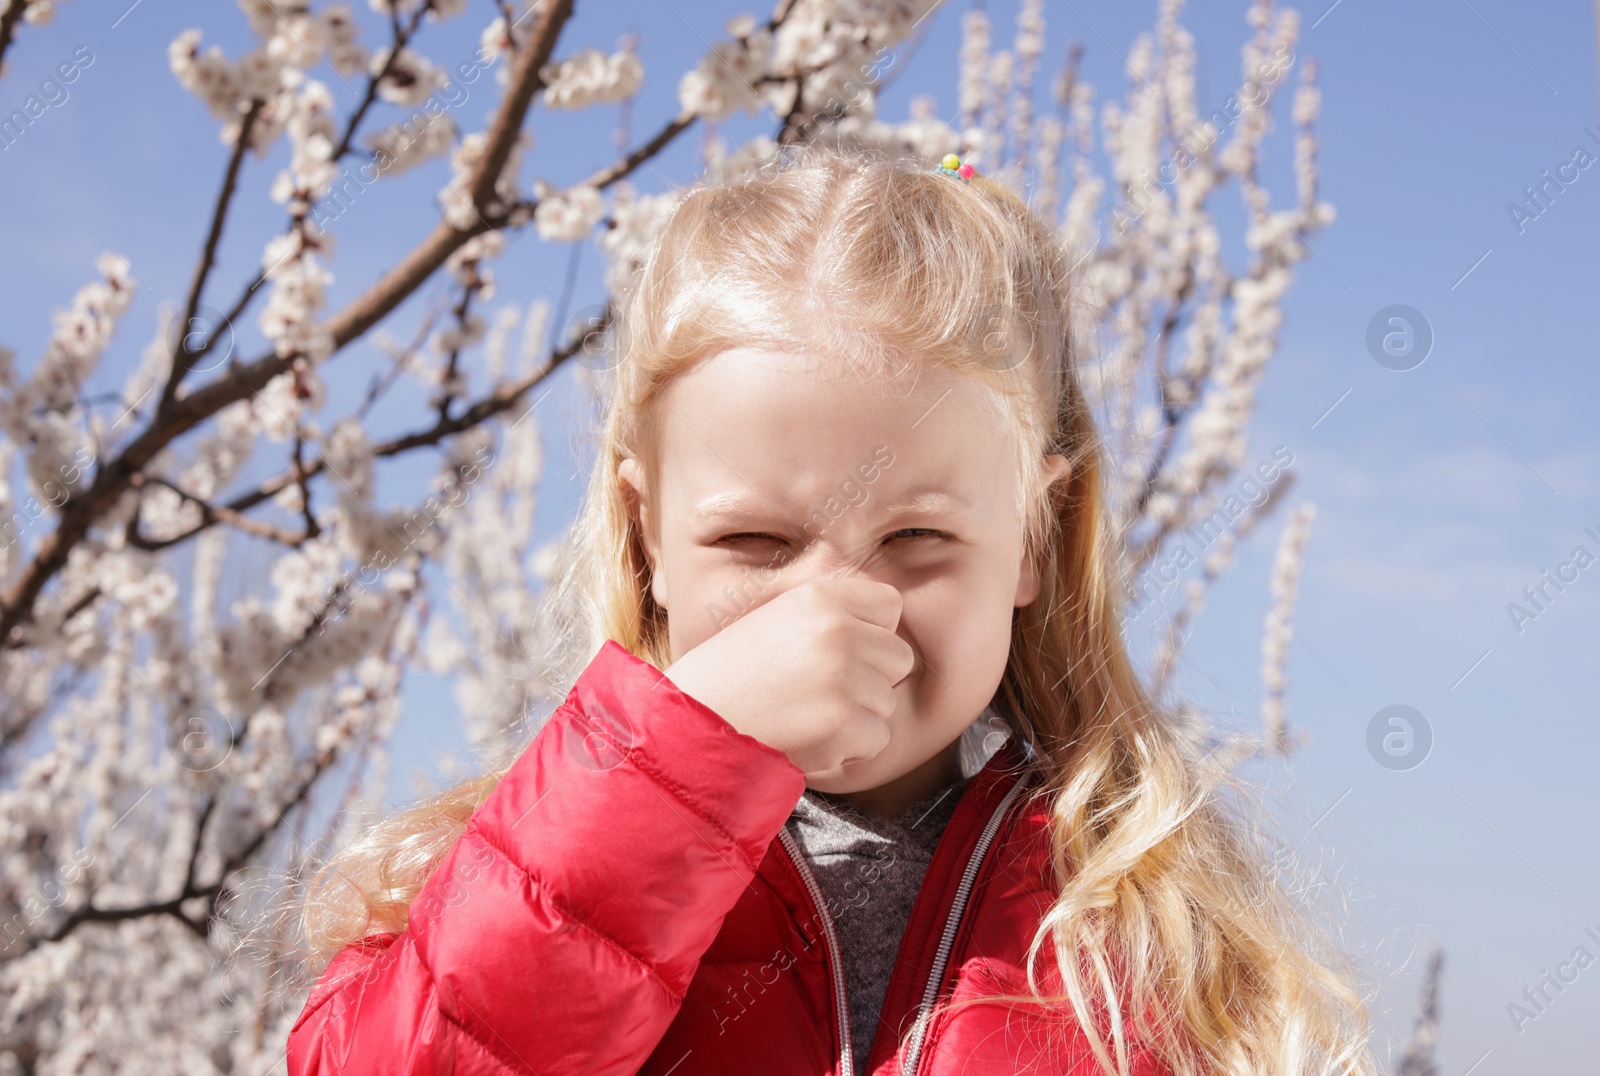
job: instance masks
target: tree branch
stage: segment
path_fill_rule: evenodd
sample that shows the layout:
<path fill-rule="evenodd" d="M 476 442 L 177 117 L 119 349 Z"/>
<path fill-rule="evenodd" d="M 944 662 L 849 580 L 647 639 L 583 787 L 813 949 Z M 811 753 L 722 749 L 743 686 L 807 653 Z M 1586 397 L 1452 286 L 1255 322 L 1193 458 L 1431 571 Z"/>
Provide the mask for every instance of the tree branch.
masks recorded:
<path fill-rule="evenodd" d="M 10 0 L 4 10 L 0 12 L 0 62 L 3 62 L 4 56 L 14 38 L 16 30 L 27 4 L 27 0 Z"/>
<path fill-rule="evenodd" d="M 572 15 L 574 0 L 548 0 L 543 16 L 533 32 L 527 50 L 518 56 L 507 94 L 489 129 L 485 149 L 468 189 L 474 206 L 485 207 L 493 200 L 497 184 L 518 138 L 524 118 L 536 93 L 544 87 L 541 71 L 552 55 L 561 30 Z"/>
<path fill-rule="evenodd" d="M 1171 340 L 1182 318 L 1185 304 L 1193 288 L 1194 276 L 1191 268 L 1186 264 L 1184 280 L 1175 294 L 1159 331 L 1160 351 L 1154 365 L 1157 376 L 1164 427 L 1161 441 L 1147 471 L 1146 478 L 1132 511 L 1134 516 L 1141 516 L 1155 490 L 1176 439 L 1178 428 L 1198 400 L 1197 386 L 1202 377 L 1190 382 L 1191 391 L 1188 403 L 1182 406 L 1174 405 L 1170 381 L 1174 375 L 1170 368 Z"/>
<path fill-rule="evenodd" d="M 225 506 L 216 506 L 186 491 L 166 479 L 141 474 L 134 476 L 131 485 L 137 489 L 147 485 L 157 485 L 168 489 L 199 508 L 206 527 L 219 523 L 225 523 L 247 533 L 297 548 L 315 534 L 296 534 L 268 523 L 252 519 Z M 165 540 L 155 540 L 144 537 L 138 527 L 139 521 L 137 513 L 129 522 L 126 537 L 128 544 L 143 550 L 152 551 L 164 548 L 171 543 Z"/>
<path fill-rule="evenodd" d="M 187 890 L 179 896 L 168 900 L 123 908 L 103 909 L 87 904 L 71 912 L 56 929 L 48 934 L 34 936 L 23 951 L 30 951 L 42 944 L 61 941 L 85 922 L 116 922 L 158 914 L 172 915 L 184 922 L 190 929 L 199 933 L 202 938 L 206 937 L 206 931 L 182 914 L 181 906 L 184 902 L 195 897 L 210 896 L 221 884 L 215 884 L 192 891 Z"/>
<path fill-rule="evenodd" d="M 683 112 L 667 123 L 654 137 L 614 163 L 595 172 L 583 182 L 598 189 L 604 189 L 635 171 L 639 165 L 657 154 L 668 144 L 697 120 L 697 114 Z"/>
<path fill-rule="evenodd" d="M 93 922 L 117 922 L 154 915 L 170 915 L 178 919 L 203 940 L 209 938 L 209 921 L 215 914 L 217 903 L 225 891 L 228 879 L 254 856 L 279 827 L 291 811 L 302 804 L 317 780 L 332 762 L 336 752 L 326 751 L 312 761 L 311 771 L 283 806 L 273 805 L 278 815 L 223 864 L 216 881 L 202 886 L 194 884 L 193 876 L 206 823 L 212 816 L 216 801 L 208 800 L 200 815 L 185 881 L 178 895 L 168 899 L 118 908 L 97 908 L 90 902 L 72 911 L 54 931 L 31 937 L 22 952 L 29 952 L 43 944 L 61 941 L 83 924 Z M 197 923 L 182 913 L 182 904 L 195 898 L 209 898 L 207 923 Z"/>
<path fill-rule="evenodd" d="M 437 411 L 440 420 L 447 419 L 450 406 L 455 401 L 455 380 L 458 375 L 462 336 L 458 335 L 455 346 L 450 349 L 441 382 Z M 460 299 L 451 312 L 455 320 L 457 334 L 465 334 L 473 298 L 482 285 L 482 279 L 474 262 L 472 266 L 472 279 L 463 285 Z"/>
<path fill-rule="evenodd" d="M 435 302 L 425 313 L 416 330 L 410 343 L 391 354 L 392 364 L 382 375 L 374 374 L 366 395 L 355 413 L 357 420 L 364 420 L 372 408 L 403 374 L 407 366 L 429 337 L 435 324 L 444 312 L 441 303 Z"/>
<path fill-rule="evenodd" d="M 93 523 L 129 486 L 132 478 L 167 444 L 232 402 L 250 397 L 290 366 L 292 359 L 274 353 L 233 369 L 228 375 L 176 400 L 120 453 L 97 472 L 89 490 L 68 503 L 55 532 L 43 539 L 32 561 L 0 596 L 0 640 L 7 640 L 18 624 L 32 615 L 33 605 L 49 580 L 65 566 L 71 551 L 84 537 Z M 480 212 L 477 224 L 462 230 L 440 220 L 426 238 L 392 270 L 328 322 L 337 350 L 360 336 L 401 303 L 470 238 L 493 229 L 499 222 L 484 219 L 481 209 L 488 204 L 535 93 L 543 84 L 539 74 L 572 12 L 573 0 L 552 0 L 525 50 L 520 56 L 510 87 L 493 121 L 485 150 L 469 186 Z"/>
<path fill-rule="evenodd" d="M 213 328 L 198 351 L 191 348 L 189 328 L 197 316 L 208 275 L 215 264 L 215 257 L 245 154 L 249 147 L 252 130 L 264 105 L 262 99 L 253 100 L 242 121 L 226 170 L 200 260 L 192 279 L 180 326 L 180 334 L 172 355 L 172 366 L 156 409 L 157 414 L 168 409 L 176 395 L 180 383 L 192 367 L 192 360 L 209 351 L 218 327 Z"/>
<path fill-rule="evenodd" d="M 339 161 L 351 151 L 352 143 L 361 122 L 374 102 L 383 79 L 389 75 L 401 52 L 415 33 L 423 17 L 433 6 L 433 0 L 426 0 L 413 13 L 409 23 L 401 25 L 397 8 L 391 8 L 392 41 L 389 55 L 379 72 L 369 77 L 362 99 L 351 115 L 344 132 L 331 154 L 330 161 Z"/>
<path fill-rule="evenodd" d="M 374 457 L 385 458 L 402 454 L 413 449 L 436 444 L 453 434 L 462 432 L 517 406 L 523 397 L 581 349 L 583 338 L 579 337 L 554 352 L 547 363 L 528 377 L 502 385 L 455 417 L 438 419 L 432 426 L 374 445 Z M 157 550 L 179 544 L 220 522 L 232 522 L 221 515 L 225 512 L 246 520 L 242 513 L 270 499 L 287 487 L 319 475 L 326 467 L 320 456 L 301 467 L 283 472 L 250 491 L 233 499 L 225 506 L 213 506 L 217 518 L 205 519 L 195 527 L 166 539 L 150 540 L 140 548 Z M 612 316 L 609 308 L 599 321 L 602 330 Z"/>

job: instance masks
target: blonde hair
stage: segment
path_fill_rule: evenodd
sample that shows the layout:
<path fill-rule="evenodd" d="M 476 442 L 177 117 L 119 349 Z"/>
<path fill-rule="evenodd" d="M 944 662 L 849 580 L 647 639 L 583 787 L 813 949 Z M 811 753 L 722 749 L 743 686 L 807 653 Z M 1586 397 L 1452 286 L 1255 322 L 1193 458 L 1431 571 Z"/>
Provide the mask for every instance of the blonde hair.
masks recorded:
<path fill-rule="evenodd" d="M 1143 687 L 1122 641 L 1118 560 L 1101 486 L 1102 448 L 1074 370 L 1068 257 L 1054 231 L 998 180 L 959 181 L 886 151 L 812 144 L 733 181 L 695 191 L 666 222 L 620 312 L 621 350 L 586 502 L 573 533 L 569 560 L 548 598 L 553 683 L 568 682 L 606 638 L 661 669 L 668 665 L 666 618 L 649 593 L 647 561 L 617 466 L 631 456 L 652 472 L 655 401 L 668 381 L 696 359 L 739 345 L 806 351 L 854 362 L 941 361 L 992 386 L 1017 450 L 1028 547 L 1040 564 L 1041 595 L 1015 614 L 1009 659 L 996 697 L 1031 750 L 1039 777 L 1031 805 L 1047 812 L 1058 895 L 1032 940 L 1027 963 L 1028 995 L 969 1000 L 1035 1005 L 1081 1026 L 1105 1071 L 1126 1073 L 1135 1049 L 1153 1051 L 1177 1073 L 1371 1073 L 1364 1005 L 1343 959 L 1280 884 L 1264 845 L 1223 795 L 1229 785 Z M 326 866 L 312 889 L 304 920 L 313 951 L 325 956 L 371 932 L 403 930 L 410 902 L 510 762 L 382 823 Z M 1053 946 L 1061 989 L 1046 994 L 1035 964 L 1046 945 Z M 1068 456 L 1071 474 L 1049 487 L 1038 480 L 1047 452 Z"/>

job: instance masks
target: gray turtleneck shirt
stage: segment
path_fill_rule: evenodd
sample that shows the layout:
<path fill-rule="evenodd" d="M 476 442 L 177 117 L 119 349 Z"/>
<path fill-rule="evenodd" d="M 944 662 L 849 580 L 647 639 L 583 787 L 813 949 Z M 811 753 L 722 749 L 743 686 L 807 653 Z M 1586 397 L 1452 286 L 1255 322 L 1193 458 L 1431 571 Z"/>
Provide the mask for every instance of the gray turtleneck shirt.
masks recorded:
<path fill-rule="evenodd" d="M 824 895 L 843 957 L 855 1076 L 865 1075 L 867 1056 L 877 1032 L 880 1013 L 909 916 L 937 844 L 969 780 L 999 745 L 991 727 L 978 723 L 973 743 L 963 742 L 956 780 L 911 806 L 896 818 L 879 818 L 853 808 L 843 796 L 807 789 L 786 823 Z"/>

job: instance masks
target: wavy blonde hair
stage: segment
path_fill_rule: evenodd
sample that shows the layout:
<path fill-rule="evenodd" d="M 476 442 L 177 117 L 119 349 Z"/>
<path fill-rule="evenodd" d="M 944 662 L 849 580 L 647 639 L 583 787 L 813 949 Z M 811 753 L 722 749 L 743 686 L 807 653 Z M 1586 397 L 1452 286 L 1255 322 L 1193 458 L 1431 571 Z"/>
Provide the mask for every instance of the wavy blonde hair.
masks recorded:
<path fill-rule="evenodd" d="M 980 177 L 964 184 L 890 151 L 812 144 L 731 181 L 693 191 L 665 224 L 620 312 L 620 355 L 586 502 L 574 529 L 566 563 L 546 600 L 552 688 L 566 685 L 607 638 L 661 669 L 669 663 L 665 613 L 651 599 L 644 551 L 617 466 L 631 456 L 653 471 L 656 399 L 670 379 L 694 360 L 738 345 L 802 350 L 868 364 L 907 357 L 947 364 L 992 386 L 1017 455 L 1028 547 L 1040 566 L 1040 598 L 1015 612 L 1010 656 L 996 697 L 1031 750 L 1040 778 L 1032 795 L 1050 818 L 1052 861 L 1060 893 L 1032 939 L 1027 962 L 1028 995 L 971 1000 L 1035 1005 L 1082 1027 L 1106 1072 L 1126 1073 L 1135 1049 L 1153 1051 L 1179 1075 L 1371 1073 L 1364 1003 L 1345 959 L 1279 881 L 1266 845 L 1225 794 L 1232 785 L 1142 686 L 1122 641 L 1119 561 L 1101 485 L 1103 451 L 1073 365 L 1069 261 L 1057 235 L 1005 183 Z M 303 917 L 312 952 L 324 957 L 372 932 L 404 930 L 410 901 L 514 759 L 510 755 L 487 773 L 383 822 L 322 869 Z M 1047 452 L 1069 457 L 1071 476 L 1048 487 L 1037 481 Z M 1059 983 L 1047 994 L 1036 965 L 1045 946 L 1053 946 Z"/>

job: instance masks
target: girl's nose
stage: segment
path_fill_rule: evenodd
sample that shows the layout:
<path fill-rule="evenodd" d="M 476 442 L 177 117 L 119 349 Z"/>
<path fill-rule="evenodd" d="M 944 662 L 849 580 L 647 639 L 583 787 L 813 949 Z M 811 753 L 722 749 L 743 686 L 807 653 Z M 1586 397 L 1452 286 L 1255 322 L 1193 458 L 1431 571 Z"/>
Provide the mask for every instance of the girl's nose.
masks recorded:
<path fill-rule="evenodd" d="M 870 548 L 863 548 L 858 544 L 822 538 L 810 541 L 781 573 L 784 588 L 817 579 L 863 577 L 872 579 L 875 562 Z"/>

